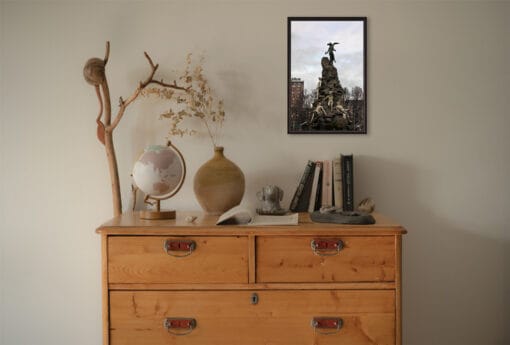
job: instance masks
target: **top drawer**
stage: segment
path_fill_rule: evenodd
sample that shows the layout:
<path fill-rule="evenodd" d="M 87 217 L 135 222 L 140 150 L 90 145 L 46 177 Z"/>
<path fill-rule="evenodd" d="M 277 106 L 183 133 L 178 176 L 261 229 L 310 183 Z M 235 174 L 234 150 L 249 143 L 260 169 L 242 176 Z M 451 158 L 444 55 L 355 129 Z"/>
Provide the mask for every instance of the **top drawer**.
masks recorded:
<path fill-rule="evenodd" d="M 186 237 L 132 236 L 108 236 L 108 279 L 109 283 L 230 283 L 248 283 L 248 241 L 246 237 Z"/>
<path fill-rule="evenodd" d="M 391 236 L 369 237 L 311 237 L 307 236 L 293 237 L 276 237 L 268 236 L 257 238 L 257 282 L 268 283 L 273 282 L 277 283 L 286 282 L 292 283 L 303 282 L 389 282 L 395 280 L 395 238 Z"/>

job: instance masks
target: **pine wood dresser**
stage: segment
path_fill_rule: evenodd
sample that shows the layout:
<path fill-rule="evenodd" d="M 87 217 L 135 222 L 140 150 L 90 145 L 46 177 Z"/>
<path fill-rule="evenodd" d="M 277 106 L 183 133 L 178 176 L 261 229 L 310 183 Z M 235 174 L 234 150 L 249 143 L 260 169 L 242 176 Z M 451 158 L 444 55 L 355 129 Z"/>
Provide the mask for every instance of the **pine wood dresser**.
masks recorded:
<path fill-rule="evenodd" d="M 127 213 L 113 219 L 96 230 L 102 236 L 103 313 L 104 345 L 328 345 L 337 344 L 360 345 L 401 345 L 401 239 L 406 230 L 383 216 L 375 215 L 377 224 L 366 226 L 339 225 L 312 223 L 307 214 L 301 214 L 299 226 L 242 227 L 236 226 L 215 226 L 216 217 L 199 215 L 193 225 L 185 222 L 184 217 L 189 214 L 177 214 L 177 220 L 157 221 L 140 220 L 136 213 Z"/>

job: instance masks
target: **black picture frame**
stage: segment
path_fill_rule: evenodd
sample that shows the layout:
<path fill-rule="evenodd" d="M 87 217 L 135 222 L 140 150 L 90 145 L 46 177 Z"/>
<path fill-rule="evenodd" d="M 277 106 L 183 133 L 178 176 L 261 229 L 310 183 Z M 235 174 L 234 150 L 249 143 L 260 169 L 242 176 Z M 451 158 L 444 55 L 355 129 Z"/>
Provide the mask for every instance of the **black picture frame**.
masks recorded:
<path fill-rule="evenodd" d="M 287 22 L 288 63 L 287 92 L 288 101 L 287 108 L 287 122 L 288 134 L 367 134 L 367 17 L 288 17 Z M 349 55 L 341 53 L 344 46 Z M 316 86 L 311 82 L 316 74 Z M 334 74 L 339 75 L 335 82 Z M 362 46 L 362 52 L 358 51 Z M 340 61 L 335 60 L 339 57 Z"/>

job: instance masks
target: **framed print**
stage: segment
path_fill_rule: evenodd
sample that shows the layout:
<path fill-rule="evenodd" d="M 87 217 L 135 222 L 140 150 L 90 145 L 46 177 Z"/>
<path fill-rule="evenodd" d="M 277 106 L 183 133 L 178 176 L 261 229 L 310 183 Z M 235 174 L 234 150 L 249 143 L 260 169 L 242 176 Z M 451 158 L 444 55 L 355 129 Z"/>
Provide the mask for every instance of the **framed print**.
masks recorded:
<path fill-rule="evenodd" d="M 288 133 L 295 134 L 319 133 L 356 134 L 367 134 L 367 94 L 366 90 L 367 70 L 366 66 L 367 46 L 367 17 L 288 17 Z"/>

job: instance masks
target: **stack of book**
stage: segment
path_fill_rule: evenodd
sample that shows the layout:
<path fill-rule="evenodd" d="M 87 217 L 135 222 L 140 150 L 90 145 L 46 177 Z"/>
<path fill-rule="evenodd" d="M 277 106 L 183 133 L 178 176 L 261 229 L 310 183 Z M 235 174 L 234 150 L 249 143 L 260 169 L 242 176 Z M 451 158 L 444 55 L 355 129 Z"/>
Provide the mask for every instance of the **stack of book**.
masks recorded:
<path fill-rule="evenodd" d="M 291 201 L 289 209 L 294 212 L 313 212 L 323 207 L 335 207 L 347 211 L 354 211 L 353 186 L 353 154 L 348 155 L 342 155 L 334 160 L 318 161 L 308 161 L 306 165 L 297 188 Z"/>

